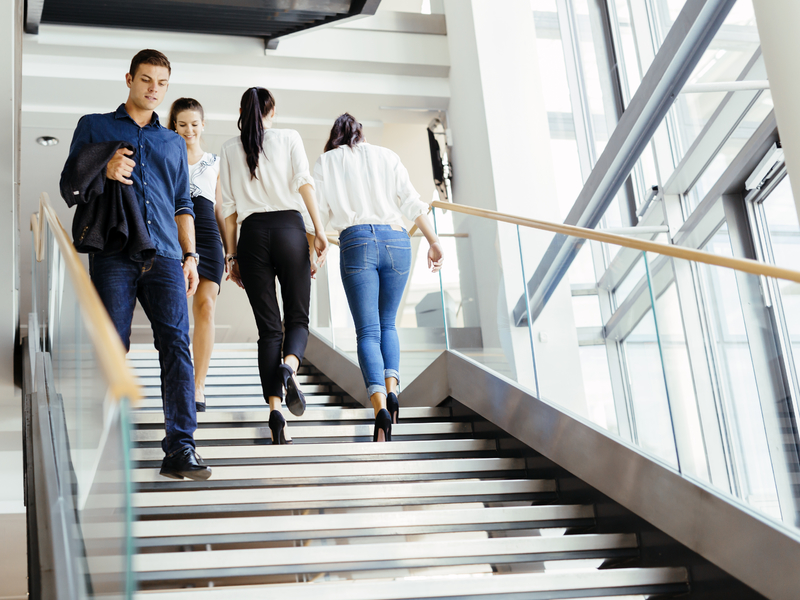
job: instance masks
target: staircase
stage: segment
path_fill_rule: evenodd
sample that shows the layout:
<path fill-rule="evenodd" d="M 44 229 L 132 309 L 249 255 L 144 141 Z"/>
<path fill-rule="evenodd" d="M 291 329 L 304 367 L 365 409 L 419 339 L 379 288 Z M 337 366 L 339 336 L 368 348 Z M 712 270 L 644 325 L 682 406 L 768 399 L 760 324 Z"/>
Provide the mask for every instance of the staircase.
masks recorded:
<path fill-rule="evenodd" d="M 509 438 L 455 403 L 435 408 L 400 408 L 401 423 L 392 427 L 393 442 L 372 444 L 373 412 L 354 401 L 313 366 L 303 365 L 298 374 L 309 404 L 304 416 L 297 419 L 284 409 L 293 445 L 272 446 L 267 422 L 269 411 L 261 396 L 255 348 L 222 348 L 213 355 L 206 390 L 209 411 L 198 414 L 197 450 L 214 470 L 207 482 L 174 481 L 158 476 L 163 432 L 158 361 L 154 351 L 134 350 L 128 357 L 144 389 L 145 399 L 133 414 L 134 522 L 135 552 L 133 566 L 139 584 L 138 600 L 278 598 L 288 600 L 467 598 L 474 599 L 617 598 L 668 597 L 689 592 L 687 571 L 683 567 L 617 568 L 613 565 L 635 564 L 640 553 L 636 533 L 591 533 L 597 527 L 593 505 L 559 504 L 559 482 L 530 449 L 507 443 Z"/>

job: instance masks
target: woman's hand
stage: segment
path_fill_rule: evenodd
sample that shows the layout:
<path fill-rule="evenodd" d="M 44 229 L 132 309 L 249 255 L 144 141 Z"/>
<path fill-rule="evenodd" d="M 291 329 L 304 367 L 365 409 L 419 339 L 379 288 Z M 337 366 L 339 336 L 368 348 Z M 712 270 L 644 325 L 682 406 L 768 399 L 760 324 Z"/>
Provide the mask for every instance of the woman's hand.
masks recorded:
<path fill-rule="evenodd" d="M 443 262 L 444 255 L 441 246 L 439 242 L 431 243 L 428 253 L 428 266 L 433 274 L 440 270 Z"/>
<path fill-rule="evenodd" d="M 316 264 L 317 269 L 321 268 L 325 262 L 329 243 L 327 237 L 324 232 L 316 233 L 314 241 L 314 247 L 317 259 Z M 312 273 L 316 272 L 313 266 L 313 260 L 312 263 Z"/>
<path fill-rule="evenodd" d="M 227 273 L 226 280 L 230 280 L 241 288 L 244 289 L 239 270 L 238 261 L 235 259 L 231 261 L 226 261 L 226 269 Z"/>

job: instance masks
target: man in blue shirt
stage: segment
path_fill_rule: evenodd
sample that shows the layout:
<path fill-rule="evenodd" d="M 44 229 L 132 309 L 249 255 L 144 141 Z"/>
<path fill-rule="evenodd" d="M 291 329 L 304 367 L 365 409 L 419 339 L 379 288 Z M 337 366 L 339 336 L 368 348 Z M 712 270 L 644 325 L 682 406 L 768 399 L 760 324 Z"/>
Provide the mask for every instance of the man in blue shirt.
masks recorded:
<path fill-rule="evenodd" d="M 136 150 L 120 148 L 106 165 L 106 178 L 133 187 L 149 235 L 156 251 L 155 257 L 139 263 L 124 252 L 111 253 L 101 252 L 90 255 L 90 271 L 93 282 L 127 350 L 130 346 L 131 324 L 137 297 L 150 320 L 161 367 L 161 386 L 166 436 L 161 442 L 165 454 L 160 473 L 173 479 L 206 480 L 212 473 L 196 452 L 193 436 L 196 426 L 194 375 L 189 346 L 189 328 L 187 300 L 197 290 L 198 278 L 195 245 L 193 204 L 190 195 L 186 144 L 180 136 L 161 125 L 155 110 L 162 102 L 168 89 L 171 66 L 166 56 L 155 50 L 142 50 L 133 59 L 125 81 L 130 91 L 127 101 L 112 113 L 87 115 L 81 118 L 75 131 L 68 158 L 61 176 L 63 191 L 73 175 L 76 155 L 88 144 L 124 141 Z"/>

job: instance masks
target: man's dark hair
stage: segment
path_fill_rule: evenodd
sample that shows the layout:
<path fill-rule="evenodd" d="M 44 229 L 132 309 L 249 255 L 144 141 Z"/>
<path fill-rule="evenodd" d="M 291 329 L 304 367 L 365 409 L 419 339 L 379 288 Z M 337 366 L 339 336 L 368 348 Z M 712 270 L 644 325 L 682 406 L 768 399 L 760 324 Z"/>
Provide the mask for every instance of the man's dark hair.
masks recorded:
<path fill-rule="evenodd" d="M 165 55 L 157 50 L 149 49 L 144 49 L 137 53 L 133 58 L 130 65 L 129 74 L 134 78 L 139 66 L 143 64 L 166 67 L 171 75 L 171 66 L 169 61 Z"/>

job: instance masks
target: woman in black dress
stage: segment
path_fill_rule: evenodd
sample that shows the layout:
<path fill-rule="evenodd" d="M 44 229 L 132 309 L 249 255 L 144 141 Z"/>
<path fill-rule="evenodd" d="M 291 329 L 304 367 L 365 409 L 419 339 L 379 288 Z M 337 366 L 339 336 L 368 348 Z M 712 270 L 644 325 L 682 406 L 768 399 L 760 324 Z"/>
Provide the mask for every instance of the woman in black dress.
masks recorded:
<path fill-rule="evenodd" d="M 217 296 L 219 292 L 224 269 L 224 253 L 220 231 L 225 228 L 221 210 L 222 206 L 220 189 L 218 185 L 220 163 L 217 155 L 203 151 L 200 144 L 201 135 L 205 125 L 203 109 L 199 102 L 191 98 L 180 98 L 172 104 L 168 127 L 184 138 L 187 146 L 191 194 L 194 203 L 196 248 L 200 257 L 198 267 L 200 282 L 192 304 L 194 322 L 193 351 L 195 374 L 195 389 L 197 410 L 203 412 L 206 408 L 204 387 L 214 343 L 215 331 L 214 315 Z"/>

